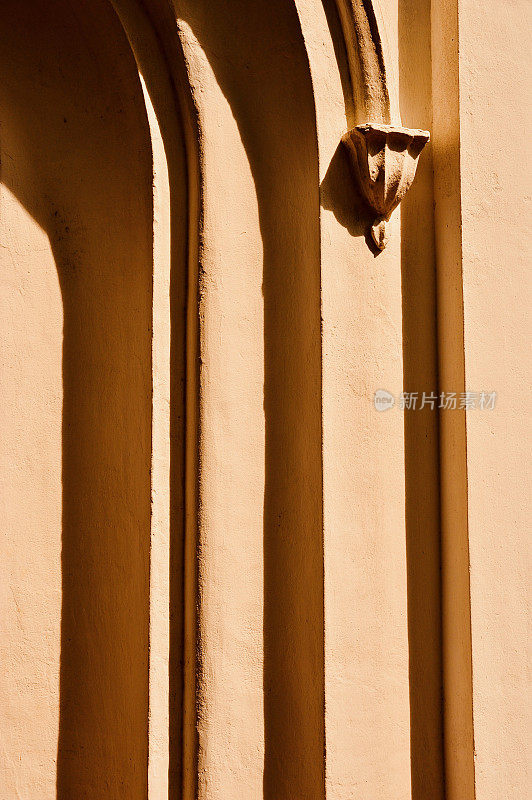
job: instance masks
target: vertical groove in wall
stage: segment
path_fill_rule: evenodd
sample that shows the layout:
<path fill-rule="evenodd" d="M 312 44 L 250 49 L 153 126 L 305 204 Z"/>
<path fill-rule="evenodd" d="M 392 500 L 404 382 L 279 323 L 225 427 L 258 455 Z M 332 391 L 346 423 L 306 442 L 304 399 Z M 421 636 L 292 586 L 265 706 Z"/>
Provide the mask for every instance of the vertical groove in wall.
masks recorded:
<path fill-rule="evenodd" d="M 199 256 L 191 246 L 189 262 L 189 282 L 187 294 L 186 381 L 185 516 L 184 577 L 183 601 L 184 605 L 184 650 L 182 724 L 182 800 L 193 800 L 197 795 L 197 777 L 198 745 L 197 722 L 198 713 L 197 702 L 197 671 L 199 663 L 198 620 L 199 608 L 198 587 L 198 544 L 200 464 L 198 455 L 200 434 L 199 415 L 200 392 L 199 385 L 199 360 L 198 280 L 197 271 Z M 189 226 L 189 239 L 197 232 L 192 230 L 194 223 L 192 211 Z M 193 208 L 198 201 L 197 197 L 189 199 L 189 209 Z M 188 181 L 190 192 L 192 181 Z"/>
<path fill-rule="evenodd" d="M 200 245 L 202 224 L 201 171 L 201 146 L 198 115 L 173 8 L 166 0 L 139 0 L 153 28 L 172 87 L 172 100 L 164 106 L 165 119 L 173 121 L 179 130 L 172 135 L 168 125 L 164 137 L 170 173 L 171 242 L 170 287 L 170 507 L 169 667 L 168 800 L 194 800 L 197 794 L 197 657 L 198 609 L 197 552 L 199 508 L 199 300 Z M 154 799 L 159 800 L 159 794 L 154 791 Z"/>
<path fill-rule="evenodd" d="M 154 324 L 161 328 L 154 331 L 154 348 L 159 341 L 160 363 L 154 374 L 154 403 L 160 402 L 159 423 L 167 424 L 168 453 L 154 431 L 154 459 L 164 462 L 164 473 L 154 467 L 153 480 L 159 499 L 154 497 L 152 514 L 161 516 L 166 505 L 166 528 L 152 532 L 152 558 L 158 562 L 158 574 L 152 568 L 150 644 L 150 691 L 148 796 L 157 800 L 166 797 L 178 800 L 183 796 L 184 774 L 187 797 L 194 797 L 195 765 L 195 617 L 196 597 L 195 582 L 185 568 L 185 548 L 195 543 L 196 505 L 196 468 L 193 461 L 197 447 L 196 412 L 195 344 L 196 314 L 198 203 L 198 136 L 192 97 L 172 11 L 164 2 L 150 2 L 148 7 L 136 0 L 112 0 L 127 33 L 155 115 L 151 125 L 162 139 L 158 147 L 159 161 L 164 160 L 169 194 L 155 206 L 154 225 L 165 237 L 159 259 L 153 266 L 160 274 L 154 276 L 154 285 L 160 292 L 159 307 L 154 310 Z M 155 168 L 154 194 L 164 192 Z M 195 564 L 195 555 L 187 554 L 188 563 Z M 162 419 L 168 409 L 169 419 Z M 193 377 L 187 383 L 187 373 Z"/>
<path fill-rule="evenodd" d="M 435 230 L 437 273 L 439 367 L 439 391 L 457 392 L 457 409 L 442 410 L 440 421 L 442 605 L 444 716 L 445 791 L 446 800 L 471 800 L 475 797 L 470 596 L 467 503 L 467 470 L 465 412 L 459 409 L 460 394 L 465 388 L 463 311 L 460 158 L 458 1 L 432 0 L 432 64 Z"/>
<path fill-rule="evenodd" d="M 201 198 L 199 158 L 195 159 L 193 154 L 199 144 L 197 140 L 189 146 L 187 162 L 189 169 L 189 256 L 186 325 L 186 432 L 185 459 L 185 537 L 184 560 L 184 649 L 182 731 L 182 800 L 193 800 L 197 795 L 198 734 L 197 729 L 197 671 L 199 663 L 198 621 L 199 609 L 198 586 L 198 541 L 200 478 L 199 444 L 200 436 L 199 295 L 199 276 L 201 259 L 199 243 L 200 233 Z"/>
<path fill-rule="evenodd" d="M 412 800 L 444 800 L 444 783 L 442 681 L 442 621 L 440 523 L 439 422 L 438 400 L 421 408 L 424 394 L 438 399 L 438 349 L 436 319 L 436 276 L 434 235 L 432 146 L 428 145 L 420 158 L 415 181 L 401 205 L 401 236 L 404 392 L 417 392 L 417 409 L 405 411 L 405 490 L 408 590 L 409 664 Z M 398 0 L 399 75 L 400 107 L 403 124 L 412 128 L 432 129 L 431 47 L 430 0 Z"/>
<path fill-rule="evenodd" d="M 197 672 L 199 664 L 198 619 L 199 615 L 198 580 L 198 530 L 200 515 L 200 435 L 200 294 L 200 286 L 203 219 L 202 176 L 203 164 L 198 112 L 193 96 L 181 42 L 174 77 L 185 141 L 187 174 L 187 249 L 185 361 L 185 453 L 183 583 L 180 599 L 183 605 L 182 655 L 183 659 L 181 700 L 180 735 L 180 784 L 170 785 L 170 799 L 194 800 L 198 792 L 198 728 Z"/>

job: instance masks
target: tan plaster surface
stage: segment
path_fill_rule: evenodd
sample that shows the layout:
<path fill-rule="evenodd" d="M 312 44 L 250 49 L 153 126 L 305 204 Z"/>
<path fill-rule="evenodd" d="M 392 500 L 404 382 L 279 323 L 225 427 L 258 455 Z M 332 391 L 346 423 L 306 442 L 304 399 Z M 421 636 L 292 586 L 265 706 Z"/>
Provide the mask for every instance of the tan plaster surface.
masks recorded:
<path fill-rule="evenodd" d="M 52 15 L 49 4 L 37 1 L 27 4 L 5 2 L 2 7 L 1 72 L 2 273 L 4 282 L 3 353 L 3 510 L 5 536 L 2 557 L 6 635 L 2 637 L 2 695 L 0 702 L 3 744 L 2 793 L 6 798 L 141 798 L 146 790 L 148 685 L 148 574 L 150 521 L 152 202 L 149 135 L 138 73 L 123 31 L 109 6 L 102 2 L 56 3 Z"/>
<path fill-rule="evenodd" d="M 6 533 L 1 552 L 0 723 L 3 747 L 0 780 L 9 800 L 96 798 L 236 800 L 496 800 L 527 795 L 527 533 L 526 498 L 528 274 L 525 135 L 524 2 L 475 4 L 470 0 L 382 0 L 379 8 L 392 108 L 405 126 L 432 131 L 413 186 L 391 218 L 388 247 L 378 257 L 366 238 L 373 216 L 361 199 L 341 138 L 364 106 L 350 85 L 348 58 L 334 0 L 274 0 L 270 3 L 145 0 L 91 0 L 21 3 L 5 0 L 0 43 L 0 263 L 2 274 L 2 514 Z M 374 391 L 457 391 L 498 391 L 494 411 L 377 413 Z"/>
<path fill-rule="evenodd" d="M 528 243 L 530 157 L 527 151 L 520 152 L 517 142 L 526 140 L 530 119 L 529 91 L 531 75 L 527 41 L 531 18 L 529 3 L 491 4 L 483 12 L 467 0 L 460 7 L 461 165 L 465 367 L 466 388 L 472 391 L 498 391 L 495 410 L 467 413 L 467 474 L 471 593 L 471 609 L 476 800 L 523 797 L 530 794 L 530 733 L 531 729 L 528 638 L 530 589 L 530 488 L 529 469 L 530 415 L 527 407 L 530 384 L 530 247 Z"/>

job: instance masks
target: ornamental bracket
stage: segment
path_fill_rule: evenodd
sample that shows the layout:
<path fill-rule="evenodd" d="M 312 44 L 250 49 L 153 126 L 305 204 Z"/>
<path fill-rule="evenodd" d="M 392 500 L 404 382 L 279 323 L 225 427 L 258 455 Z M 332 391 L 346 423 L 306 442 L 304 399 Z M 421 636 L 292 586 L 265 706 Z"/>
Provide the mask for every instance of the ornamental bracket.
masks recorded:
<path fill-rule="evenodd" d="M 342 138 L 350 155 L 352 166 L 364 199 L 375 214 L 371 230 L 372 239 L 379 250 L 384 250 L 388 241 L 387 224 L 393 211 L 399 204 L 414 180 L 419 155 L 431 136 L 428 131 L 404 128 L 401 124 L 397 100 L 389 90 L 381 35 L 382 21 L 379 26 L 373 0 L 336 0 L 345 39 L 353 93 L 354 124 Z"/>

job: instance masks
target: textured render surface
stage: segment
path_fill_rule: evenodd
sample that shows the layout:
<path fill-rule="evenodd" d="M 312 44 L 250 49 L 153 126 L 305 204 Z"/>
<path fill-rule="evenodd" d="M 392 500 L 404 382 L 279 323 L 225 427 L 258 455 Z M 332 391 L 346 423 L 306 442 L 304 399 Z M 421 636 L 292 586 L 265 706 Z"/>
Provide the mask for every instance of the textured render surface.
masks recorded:
<path fill-rule="evenodd" d="M 285 2 L 244 19 L 237 3 L 227 5 L 214 20 L 197 4 L 181 24 L 197 101 L 205 124 L 205 214 L 201 324 L 202 479 L 201 558 L 200 785 L 204 796 L 324 797 L 324 651 L 321 462 L 318 145 L 323 152 L 322 179 L 345 127 L 341 81 L 321 10 L 307 31 L 308 39 L 327 47 L 327 57 L 314 57 L 313 74 L 321 76 L 322 116 L 329 81 L 334 87 L 335 120 L 316 133 L 310 74 L 296 12 Z M 353 335 L 353 313 L 378 275 L 377 297 L 356 323 L 361 331 L 384 302 L 384 317 L 375 314 L 378 331 L 384 323 L 384 345 L 376 335 L 379 376 L 400 381 L 399 271 L 387 271 L 374 261 L 360 234 L 354 249 L 351 229 L 365 215 L 353 194 L 347 161 L 337 177 L 348 204 L 327 212 L 330 227 L 321 241 L 343 242 L 336 255 L 329 249 L 330 269 L 341 253 L 343 280 L 332 279 L 327 330 L 341 329 L 327 373 L 339 379 L 340 407 L 328 406 L 327 448 L 331 488 L 339 473 L 333 460 L 343 453 L 346 468 L 339 496 L 340 528 L 331 527 L 330 597 L 340 596 L 330 618 L 330 791 L 347 798 L 355 785 L 375 797 L 407 796 L 409 771 L 404 538 L 385 546 L 390 530 L 403 530 L 401 420 L 383 420 L 386 445 L 377 457 L 383 463 L 365 480 L 362 473 L 377 454 L 372 450 L 359 459 L 359 448 L 374 422 L 371 381 L 363 373 L 363 423 L 342 443 L 336 413 L 351 428 L 357 336 L 346 349 L 340 339 Z M 67 707 L 44 718 L 47 767 L 39 776 L 53 793 L 57 714 L 60 719 L 59 795 L 97 791 L 112 797 L 121 783 L 133 798 L 144 791 L 146 747 L 147 641 L 132 652 L 128 638 L 147 630 L 148 599 L 144 591 L 129 605 L 99 606 L 115 557 L 85 552 L 83 539 L 72 542 L 78 568 L 63 574 L 63 625 L 70 579 L 78 584 L 76 621 L 88 619 L 69 652 L 79 667 L 75 683 L 70 672 L 58 688 Z M 146 157 L 142 179 L 124 198 L 110 192 L 105 171 L 83 209 L 82 246 L 97 221 L 105 243 L 90 240 L 100 270 L 106 266 L 107 226 L 119 209 L 122 224 L 109 269 L 128 257 L 136 275 L 148 334 L 152 251 L 149 158 L 147 129 L 138 147 Z M 120 314 L 121 283 L 107 298 L 118 313 L 114 323 L 99 292 L 93 302 L 102 309 L 102 330 L 83 316 L 89 351 L 76 398 L 89 416 L 99 409 L 98 392 L 106 389 L 102 360 L 117 358 L 109 391 L 128 390 L 118 398 L 121 415 L 135 397 L 135 381 L 126 368 L 137 365 L 149 381 L 150 337 L 123 336 L 121 347 L 134 343 L 136 354 L 108 349 L 126 321 Z M 158 332 L 153 344 L 155 361 L 152 549 L 152 613 L 164 604 L 168 451 L 164 441 L 168 388 L 162 363 L 168 350 L 164 273 L 155 278 Z M 109 418 L 110 437 L 99 443 L 101 417 L 79 427 L 79 467 L 85 480 L 75 497 L 85 516 L 74 519 L 71 533 L 88 532 L 90 545 L 110 513 L 97 476 L 111 474 L 105 458 L 121 458 L 139 443 L 139 422 L 150 420 L 148 381 L 144 401 L 122 438 Z M 166 685 L 168 630 L 163 619 L 152 620 L 150 778 L 153 793 L 164 787 Z M 147 446 L 137 466 L 135 504 L 124 491 L 124 472 L 117 475 L 108 499 L 140 512 L 133 529 L 145 537 L 137 552 L 146 554 L 149 450 Z M 163 267 L 168 245 L 160 144 L 152 113 L 152 135 L 156 140 L 155 259 Z M 96 169 L 83 161 L 100 139 L 87 123 L 80 142 L 71 130 L 62 138 L 50 122 L 56 145 L 72 149 L 75 169 L 88 179 Z M 46 619 L 57 628 L 50 654 L 68 659 L 69 638 L 59 642 L 60 563 L 50 549 L 44 562 L 55 573 L 57 608 L 46 602 Z M 141 588 L 147 576 L 147 559 L 138 564 L 129 552 L 127 530 L 116 521 L 118 567 L 138 568 Z M 40 170 L 55 168 L 61 191 L 69 192 L 68 160 L 61 151 L 55 161 L 44 160 Z M 48 500 L 57 513 L 42 513 L 55 534 L 57 551 L 61 494 L 59 484 Z M 360 515 L 361 546 L 339 535 L 344 520 Z M 131 669 L 139 658 L 139 671 L 132 676 L 143 702 L 126 697 L 122 671 Z M 52 83 L 49 113 L 78 104 Z M 61 35 L 78 46 L 66 11 L 49 41 L 50 49 Z M 100 135 L 122 155 L 123 130 L 118 123 Z M 60 308 L 58 295 L 56 343 L 46 361 L 61 363 Z M 115 94 L 102 115 L 125 117 L 125 106 Z M 131 718 L 124 724 L 126 698 L 138 713 L 138 726 L 126 736 Z M 98 636 L 100 623 L 121 632 L 112 646 Z M 56 426 L 61 426 L 61 381 L 52 373 L 56 396 Z M 391 489 L 379 531 L 379 493 Z M 43 703 L 58 695 L 53 695 L 37 685 L 34 694 Z M 374 770 L 374 751 L 387 750 L 381 769 Z M 249 43 L 235 65 L 232 53 L 246 37 Z M 111 187 L 126 179 L 116 161 Z M 69 214 L 79 222 L 82 213 L 65 205 L 65 232 Z M 103 713 L 107 740 L 95 735 Z M 28 774 L 17 770 L 16 777 L 29 792 Z M 137 112 L 142 108 L 140 85 L 134 81 Z M 277 48 L 263 33 L 276 28 Z M 107 14 L 95 5 L 89 22 Z M 360 295 L 362 264 L 370 268 Z M 56 470 L 60 469 L 60 439 L 56 441 Z M 387 261 L 399 265 L 397 248 Z M 14 132 L 11 157 L 20 145 Z M 43 330 L 42 347 L 53 333 Z M 67 486 L 73 477 L 62 465 Z M 35 27 L 43 19 L 34 7 Z M 147 127 L 142 111 L 136 124 Z M 349 478 L 353 469 L 363 484 Z M 389 328 L 388 308 L 396 322 Z M 72 80 L 83 83 L 72 67 Z M 29 202 L 38 192 L 32 183 Z M 112 585 L 121 593 L 122 579 Z"/>
<path fill-rule="evenodd" d="M 442 674 L 444 690 L 443 716 L 445 789 L 447 800 L 474 800 L 474 755 L 472 702 L 470 605 L 465 411 L 456 409 L 442 411 L 439 416 L 440 449 L 441 569 L 442 606 Z M 460 125 L 458 6 L 445 0 L 432 0 L 432 59 L 434 190 L 434 232 L 437 273 L 438 391 L 462 393 L 465 389 L 463 322 Z"/>
<path fill-rule="evenodd" d="M 188 594 L 190 617 L 198 610 L 198 653 L 189 646 L 190 735 L 185 752 L 185 800 L 191 800 L 197 782 L 201 800 L 353 800 L 441 800 L 444 749 L 446 800 L 473 800 L 473 715 L 477 800 L 526 797 L 524 465 L 526 461 L 525 291 L 527 284 L 524 164 L 508 144 L 507 119 L 523 133 L 525 79 L 515 38 L 526 3 L 484 4 L 481 14 L 472 0 L 386 0 L 380 3 L 391 90 L 398 92 L 404 125 L 435 129 L 414 185 L 391 223 L 389 249 L 375 258 L 364 238 L 371 215 L 357 194 L 341 137 L 354 123 L 353 99 L 337 7 L 333 0 L 190 2 L 145 1 L 160 25 L 155 36 L 135 0 L 115 0 L 138 59 L 143 86 L 119 22 L 103 0 L 50 4 L 8 2 L 2 8 L 7 31 L 0 44 L 2 343 L 2 513 L 8 534 L 2 545 L 1 781 L 10 799 L 132 798 L 181 796 L 183 507 L 185 228 L 182 141 L 166 75 L 178 27 L 200 120 L 203 194 L 199 306 L 192 309 L 200 335 L 198 597 Z M 440 439 L 432 413 L 375 412 L 374 390 L 433 390 L 438 367 L 440 389 L 498 390 L 497 410 L 442 416 Z M 439 523 L 441 507 L 443 581 L 440 587 Z M 435 261 L 437 265 L 439 322 L 435 328 Z"/>
<path fill-rule="evenodd" d="M 2 191 L 2 318 L 9 328 L 2 332 L 3 367 L 2 382 L 2 499 L 1 508 L 5 537 L 2 543 L 1 594 L 1 645 L 2 679 L 0 694 L 2 737 L 1 781 L 6 792 L 28 798 L 52 797 L 54 791 L 59 713 L 59 649 L 61 606 L 61 368 L 62 312 L 61 294 L 54 262 L 47 236 L 4 185 Z"/>
<path fill-rule="evenodd" d="M 532 75 L 527 57 L 531 18 L 530 4 L 524 0 L 512 3 L 487 4 L 481 9 L 471 0 L 462 0 L 459 6 L 462 215 L 465 369 L 466 388 L 472 391 L 498 391 L 495 411 L 475 411 L 467 414 L 467 473 L 471 592 L 471 610 L 476 791 L 477 800 L 525 797 L 530 794 L 530 726 L 527 623 L 529 619 L 530 481 L 528 476 L 530 433 L 529 391 L 531 382 L 529 349 L 531 286 L 530 282 L 529 203 L 530 155 L 514 144 L 527 139 L 530 120 L 529 88 Z"/>
<path fill-rule="evenodd" d="M 406 607 L 405 508 L 403 416 L 399 413 L 377 414 L 372 397 L 378 387 L 398 394 L 402 387 L 401 272 L 399 215 L 391 217 L 392 236 L 387 250 L 376 258 L 366 245 L 365 232 L 371 218 L 360 200 L 350 170 L 348 155 L 340 140 L 351 121 L 350 92 L 346 83 L 347 66 L 342 52 L 341 29 L 332 4 L 321 5 L 308 1 L 297 3 L 310 62 L 316 108 L 321 188 L 323 407 L 323 466 L 324 496 L 326 784 L 327 799 L 342 800 L 353 798 L 407 800 L 410 796 L 408 649 Z M 396 3 L 390 2 L 383 6 L 388 22 L 390 60 L 397 61 Z"/>
<path fill-rule="evenodd" d="M 201 797 L 323 798 L 323 558 L 321 505 L 320 325 L 319 284 L 319 212 L 317 150 L 310 76 L 296 12 L 291 3 L 281 0 L 265 5 L 236 2 L 178 4 L 187 59 L 204 133 L 205 193 L 200 316 L 200 424 L 199 613 L 200 659 L 198 679 L 199 792 Z"/>
<path fill-rule="evenodd" d="M 149 124 L 153 161 L 153 230 L 152 447 L 152 500 L 150 558 L 150 590 L 148 764 L 148 796 L 153 798 L 178 797 L 182 782 L 183 676 L 183 621 L 184 459 L 185 420 L 185 332 L 186 290 L 188 278 L 189 223 L 186 154 L 182 121 L 173 83 L 175 61 L 167 61 L 163 47 L 146 11 L 134 0 L 114 0 L 113 4 L 128 36 L 140 74 Z M 170 40 L 177 58 L 177 32 L 170 29 Z"/>
<path fill-rule="evenodd" d="M 412 800 L 440 800 L 444 797 L 442 699 L 440 509 L 439 416 L 429 407 L 405 413 L 405 513 L 407 552 L 407 580 L 411 746 Z M 406 392 L 438 392 L 436 278 L 434 236 L 434 178 L 433 143 L 429 142 L 419 160 L 415 181 L 401 204 L 401 251 L 403 338 L 403 384 Z M 431 0 L 402 0 L 398 8 L 399 70 L 399 92 L 401 119 L 407 127 L 419 126 L 433 132 L 433 112 L 431 32 Z"/>
<path fill-rule="evenodd" d="M 200 356 L 201 362 L 200 389 L 201 461 L 198 572 L 200 609 L 197 689 L 200 700 L 198 727 L 199 792 L 201 798 L 248 795 L 259 798 L 262 788 L 263 739 L 262 652 L 262 492 L 264 484 L 264 425 L 262 407 L 263 368 L 262 251 L 253 179 L 231 107 L 219 87 L 201 43 L 205 26 L 209 30 L 206 8 L 200 3 L 195 10 L 199 17 L 180 22 L 186 57 L 206 137 L 201 145 L 205 161 L 204 250 L 201 261 Z M 196 764 L 185 758 L 185 796 L 192 796 Z M 238 202 L 239 215 L 231 213 Z M 231 172 L 224 169 L 231 162 Z"/>
<path fill-rule="evenodd" d="M 2 732 L 1 796 L 26 800 L 145 797 L 147 766 L 148 635 L 148 564 L 150 525 L 151 326 L 152 222 L 151 158 L 147 122 L 137 70 L 121 28 L 108 3 L 92 2 L 50 4 L 37 0 L 27 3 L 3 2 L 0 54 L 2 208 L 1 212 L 2 326 L 2 611 L 0 725 Z"/>

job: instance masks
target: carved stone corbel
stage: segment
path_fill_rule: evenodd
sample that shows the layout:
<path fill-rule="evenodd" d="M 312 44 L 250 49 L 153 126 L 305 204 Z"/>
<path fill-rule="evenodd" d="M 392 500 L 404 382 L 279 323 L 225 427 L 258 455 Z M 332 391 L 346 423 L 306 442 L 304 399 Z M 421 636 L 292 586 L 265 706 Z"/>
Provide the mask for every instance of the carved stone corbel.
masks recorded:
<path fill-rule="evenodd" d="M 354 96 L 355 124 L 342 138 L 350 154 L 354 172 L 357 177 L 360 190 L 367 203 L 376 215 L 371 230 L 372 239 L 379 250 L 383 250 L 388 240 L 386 223 L 414 180 L 419 155 L 431 136 L 428 131 L 406 128 L 401 125 L 397 102 L 388 85 L 381 34 L 372 0 L 336 0 L 346 42 L 351 79 Z"/>
<path fill-rule="evenodd" d="M 367 203 L 378 215 L 372 225 L 371 232 L 372 238 L 378 249 L 383 250 L 388 240 L 386 224 L 392 212 L 402 200 L 414 179 L 419 155 L 424 146 L 429 140 L 429 132 L 375 123 L 367 123 L 355 127 L 342 137 L 351 155 L 353 166 L 357 174 L 360 188 Z"/>

